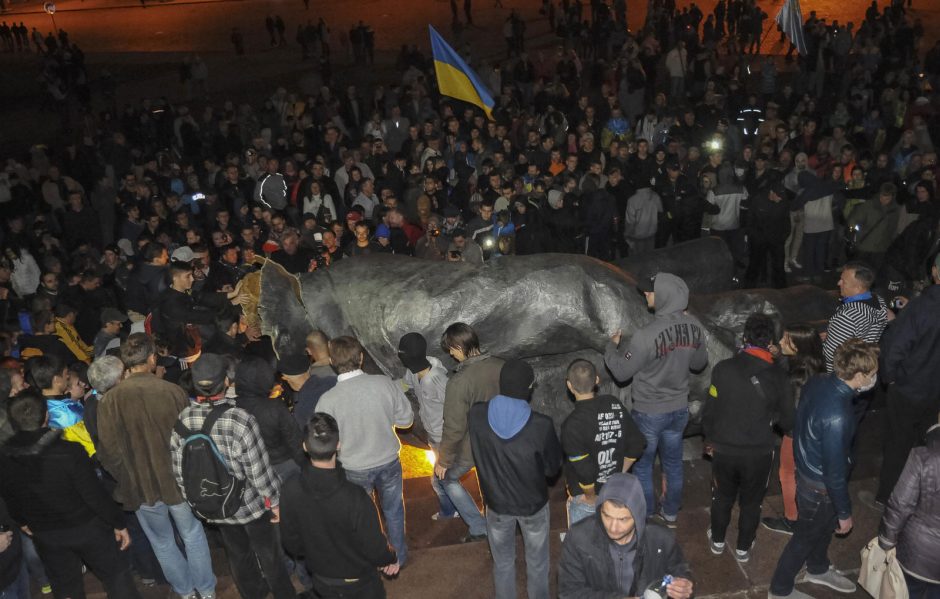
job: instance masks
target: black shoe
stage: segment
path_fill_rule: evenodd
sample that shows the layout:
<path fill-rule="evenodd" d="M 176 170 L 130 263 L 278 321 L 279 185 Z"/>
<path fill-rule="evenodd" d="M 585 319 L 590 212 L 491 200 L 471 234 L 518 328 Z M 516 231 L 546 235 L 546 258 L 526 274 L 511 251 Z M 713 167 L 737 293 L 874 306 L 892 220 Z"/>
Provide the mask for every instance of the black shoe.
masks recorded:
<path fill-rule="evenodd" d="M 784 517 L 776 518 L 766 517 L 761 520 L 762 526 L 767 529 L 776 532 L 791 536 L 793 535 L 793 527 L 795 522 Z"/>
<path fill-rule="evenodd" d="M 467 543 L 483 541 L 487 539 L 487 534 L 474 535 L 469 533 L 462 537 L 460 541 L 462 543 Z"/>
<path fill-rule="evenodd" d="M 661 509 L 648 519 L 652 521 L 667 527 L 671 529 L 677 529 L 677 516 L 668 517 Z"/>

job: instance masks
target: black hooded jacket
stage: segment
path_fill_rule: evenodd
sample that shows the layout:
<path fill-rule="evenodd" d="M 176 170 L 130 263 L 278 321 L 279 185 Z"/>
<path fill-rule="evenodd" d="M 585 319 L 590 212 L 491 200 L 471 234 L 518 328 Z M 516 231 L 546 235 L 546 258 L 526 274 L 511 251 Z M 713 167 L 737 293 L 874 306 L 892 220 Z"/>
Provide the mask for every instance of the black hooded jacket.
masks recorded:
<path fill-rule="evenodd" d="M 631 474 L 619 474 L 611 477 L 598 496 L 596 514 L 577 523 L 569 529 L 563 544 L 562 555 L 559 565 L 558 599 L 621 599 L 626 596 L 631 597 L 642 596 L 645 589 L 668 574 L 676 578 L 692 579 L 690 570 L 673 532 L 661 525 L 646 522 L 646 504 L 639 481 Z M 610 548 L 612 543 L 601 521 L 601 505 L 609 499 L 613 499 L 626 506 L 635 517 L 636 541 L 633 562 L 633 578 L 629 592 L 622 591 Z"/>
<path fill-rule="evenodd" d="M 96 475 L 93 463 L 80 444 L 62 440 L 60 431 L 43 428 L 36 431 L 19 431 L 0 449 L 0 493 L 6 502 L 11 515 L 18 523 L 27 525 L 34 531 L 61 530 L 83 525 L 97 517 L 116 529 L 125 529 L 124 513 L 108 494 Z"/>
<path fill-rule="evenodd" d="M 940 216 L 937 209 L 922 211 L 917 220 L 910 223 L 895 239 L 889 247 L 885 256 L 886 263 L 904 277 L 905 281 L 917 281 L 929 275 L 931 254 L 932 249 L 936 246 L 938 234 L 938 224 Z"/>
<path fill-rule="evenodd" d="M 283 402 L 270 398 L 270 393 L 275 383 L 275 370 L 264 360 L 257 357 L 248 357 L 238 365 L 235 378 L 235 387 L 237 395 L 236 405 L 251 414 L 257 422 L 272 465 L 279 464 L 294 459 L 301 466 L 305 461 L 300 428 Z"/>
<path fill-rule="evenodd" d="M 13 584 L 20 573 L 22 556 L 22 543 L 20 532 L 16 523 L 10 516 L 3 501 L 0 499 L 0 522 L 8 531 L 12 532 L 13 537 L 11 543 L 7 549 L 0 553 L 0 589 L 5 589 Z"/>
<path fill-rule="evenodd" d="M 145 315 L 150 312 L 159 294 L 166 288 L 165 276 L 167 272 L 167 267 L 143 262 L 129 277 L 125 297 L 125 305 L 129 309 Z"/>
<path fill-rule="evenodd" d="M 316 576 L 343 579 L 368 578 L 376 576 L 376 568 L 395 563 L 397 558 L 383 533 L 376 507 L 371 498 L 361 487 L 347 480 L 342 466 L 338 464 L 335 469 L 316 468 L 308 462 L 303 466 L 300 474 L 287 480 L 282 487 L 280 498 L 280 527 L 283 545 L 291 555 L 304 557 L 308 568 Z"/>

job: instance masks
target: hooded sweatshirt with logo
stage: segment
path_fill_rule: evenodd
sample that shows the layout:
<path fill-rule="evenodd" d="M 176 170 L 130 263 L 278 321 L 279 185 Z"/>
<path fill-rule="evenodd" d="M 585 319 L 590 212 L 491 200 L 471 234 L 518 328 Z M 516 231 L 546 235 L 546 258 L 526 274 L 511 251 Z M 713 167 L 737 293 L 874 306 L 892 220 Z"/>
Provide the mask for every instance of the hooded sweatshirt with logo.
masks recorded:
<path fill-rule="evenodd" d="M 655 304 L 655 319 L 631 336 L 625 351 L 610 342 L 605 353 L 605 362 L 617 381 L 633 380 L 632 396 L 635 411 L 651 414 L 668 413 L 686 408 L 688 404 L 689 386 L 689 372 L 703 370 L 708 363 L 705 329 L 698 319 L 686 313 L 689 291 L 683 279 L 669 273 L 658 273 L 654 281 Z"/>

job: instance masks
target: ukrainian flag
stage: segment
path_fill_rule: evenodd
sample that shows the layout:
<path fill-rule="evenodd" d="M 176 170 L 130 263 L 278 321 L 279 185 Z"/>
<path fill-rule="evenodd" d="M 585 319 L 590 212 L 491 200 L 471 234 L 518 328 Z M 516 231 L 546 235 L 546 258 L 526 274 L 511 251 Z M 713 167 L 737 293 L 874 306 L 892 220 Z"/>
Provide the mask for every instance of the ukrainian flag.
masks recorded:
<path fill-rule="evenodd" d="M 482 108 L 488 118 L 493 120 L 491 112 L 495 104 L 491 95 L 475 73 L 458 54 L 440 35 L 433 27 L 429 25 L 433 58 L 438 85 L 441 94 L 455 98 L 473 104 Z"/>

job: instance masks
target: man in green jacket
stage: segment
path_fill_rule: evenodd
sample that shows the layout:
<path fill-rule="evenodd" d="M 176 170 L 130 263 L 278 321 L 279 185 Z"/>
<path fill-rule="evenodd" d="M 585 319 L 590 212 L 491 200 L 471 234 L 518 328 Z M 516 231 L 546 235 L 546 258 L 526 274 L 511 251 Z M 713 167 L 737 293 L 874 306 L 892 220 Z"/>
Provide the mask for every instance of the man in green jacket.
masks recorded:
<path fill-rule="evenodd" d="M 479 340 L 474 330 L 466 323 L 454 323 L 447 328 L 442 337 L 441 348 L 455 359 L 458 364 L 446 387 L 443 413 L 444 418 L 442 436 L 436 460 L 434 475 L 440 480 L 442 487 L 469 528 L 469 533 L 462 540 L 466 542 L 486 539 L 486 523 L 478 507 L 466 489 L 460 484 L 460 480 L 474 465 L 468 430 L 468 413 L 473 404 L 487 401 L 499 393 L 499 377 L 504 361 L 481 351 Z"/>
<path fill-rule="evenodd" d="M 854 236 L 856 253 L 855 257 L 872 265 L 877 272 L 883 263 L 885 253 L 893 241 L 897 231 L 900 209 L 895 200 L 897 189 L 893 183 L 883 183 L 880 188 L 878 196 L 870 199 L 856 208 L 851 214 L 848 222 L 850 238 Z"/>

